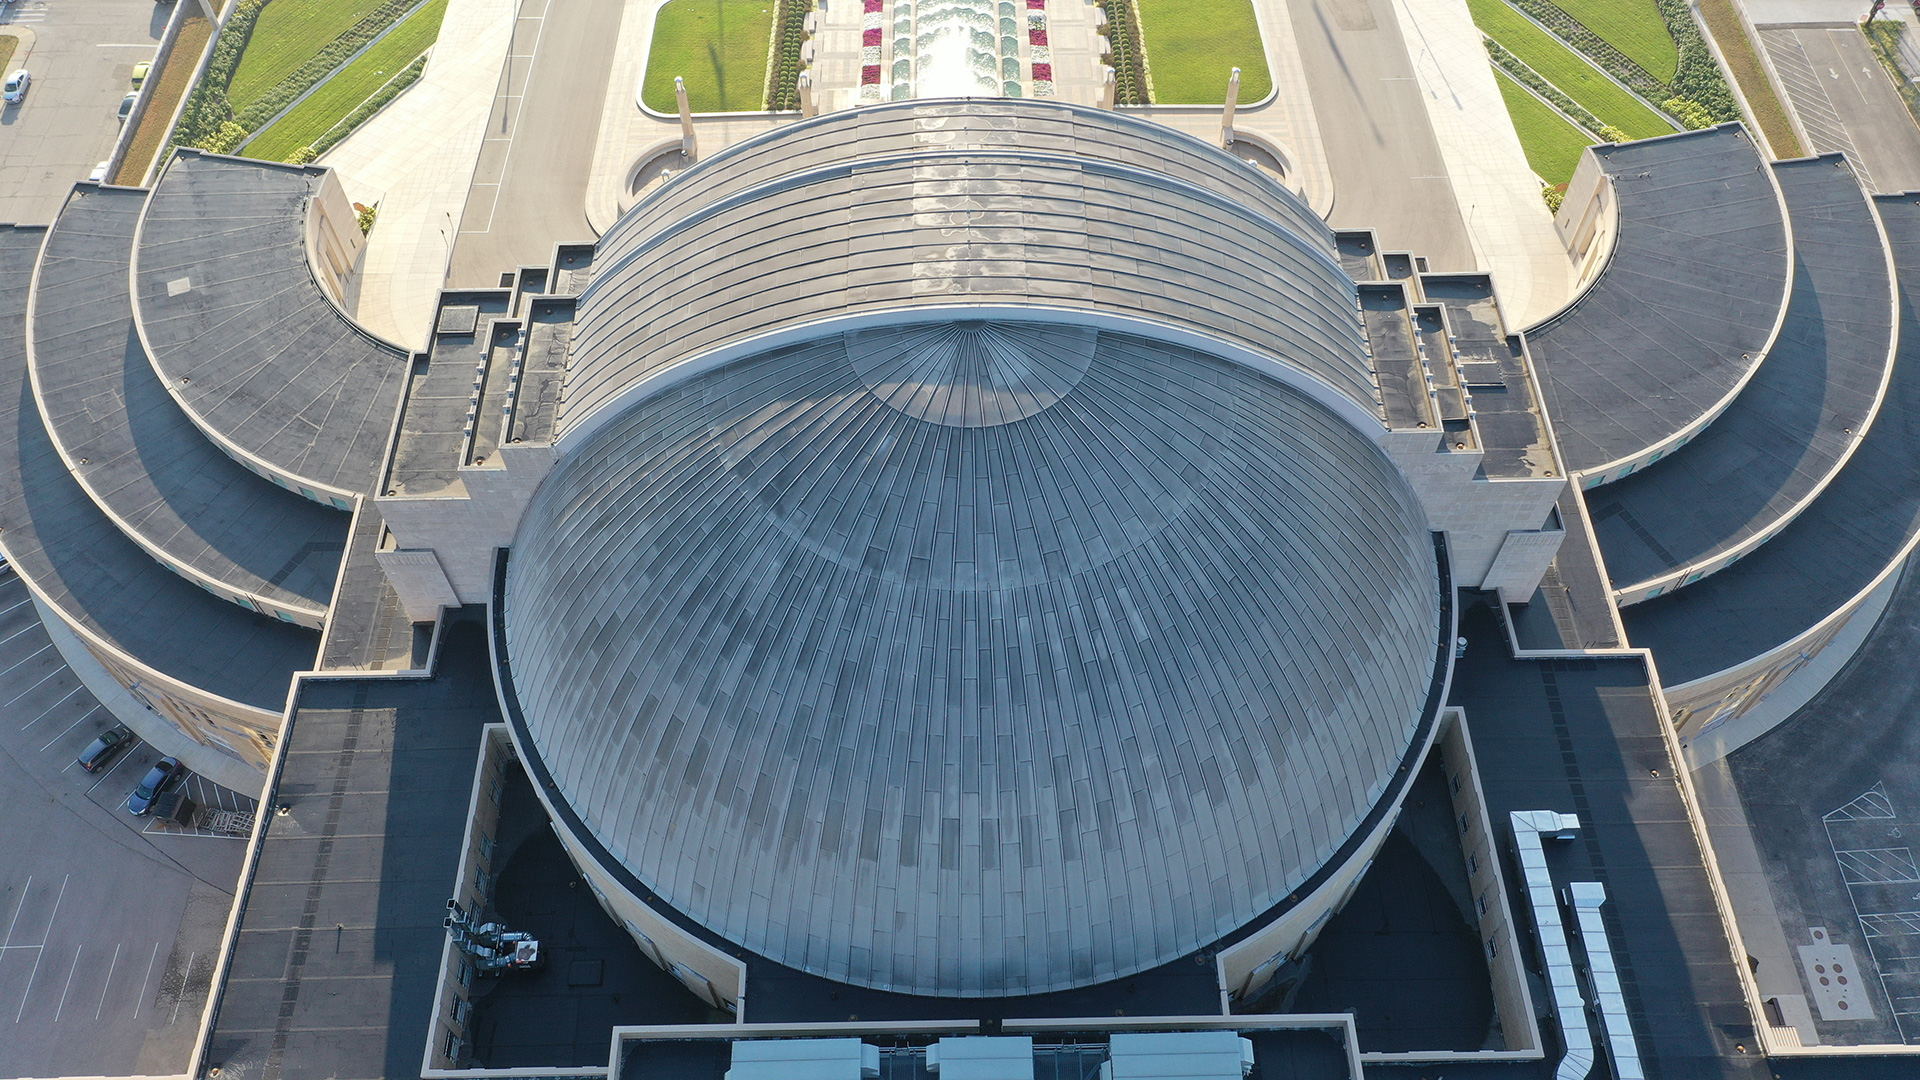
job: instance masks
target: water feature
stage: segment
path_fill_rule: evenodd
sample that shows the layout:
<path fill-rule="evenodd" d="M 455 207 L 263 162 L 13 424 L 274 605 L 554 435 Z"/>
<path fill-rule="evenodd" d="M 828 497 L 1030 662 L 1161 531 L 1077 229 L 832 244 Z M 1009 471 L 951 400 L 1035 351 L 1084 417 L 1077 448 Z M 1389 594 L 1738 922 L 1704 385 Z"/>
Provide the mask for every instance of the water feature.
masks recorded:
<path fill-rule="evenodd" d="M 1014 3 L 1009 0 L 893 0 L 893 37 L 892 97 L 1021 96 L 1021 64 Z"/>

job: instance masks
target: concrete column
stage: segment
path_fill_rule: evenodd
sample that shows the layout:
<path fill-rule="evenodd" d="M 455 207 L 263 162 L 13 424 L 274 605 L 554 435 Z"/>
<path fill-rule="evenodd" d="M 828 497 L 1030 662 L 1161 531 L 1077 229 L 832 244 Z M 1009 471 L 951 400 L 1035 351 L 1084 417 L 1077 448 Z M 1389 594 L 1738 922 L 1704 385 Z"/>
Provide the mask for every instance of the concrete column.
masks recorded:
<path fill-rule="evenodd" d="M 813 91 L 810 74 L 803 72 L 797 77 L 797 88 L 800 110 L 802 117 L 812 117 L 818 115 L 818 105 Z"/>
<path fill-rule="evenodd" d="M 674 80 L 675 92 L 682 132 L 682 154 L 690 164 L 697 159 L 697 145 L 687 91 L 682 77 L 676 76 Z"/>
<path fill-rule="evenodd" d="M 1117 85 L 1115 68 L 1107 65 L 1101 65 L 1102 80 L 1097 99 L 1098 107 L 1110 109 L 1115 108 L 1117 97 Z"/>
<path fill-rule="evenodd" d="M 1241 69 L 1236 66 L 1231 69 L 1223 111 L 1221 129 L 1221 147 L 1230 149 L 1234 142 L 1233 122 L 1241 85 Z"/>

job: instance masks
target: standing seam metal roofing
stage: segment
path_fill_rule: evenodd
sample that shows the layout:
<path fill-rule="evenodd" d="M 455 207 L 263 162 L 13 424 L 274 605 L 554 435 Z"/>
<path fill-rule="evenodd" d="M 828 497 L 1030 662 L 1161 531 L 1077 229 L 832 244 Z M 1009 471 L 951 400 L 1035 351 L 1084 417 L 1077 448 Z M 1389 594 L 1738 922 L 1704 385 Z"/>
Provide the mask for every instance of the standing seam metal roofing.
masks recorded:
<path fill-rule="evenodd" d="M 1767 360 L 1727 410 L 1688 445 L 1647 469 L 1589 494 L 1589 511 L 1613 584 L 1622 591 L 1650 588 L 1664 576 L 1719 570 L 1786 525 L 1837 473 L 1871 425 L 1892 365 L 1897 303 L 1886 247 L 1874 209 L 1840 154 L 1773 165 L 1789 206 L 1795 238 L 1795 272 L 1787 315 Z"/>
<path fill-rule="evenodd" d="M 885 156 L 807 158 L 805 136 L 832 133 L 811 122 L 755 144 L 754 163 L 770 157 L 787 170 L 757 169 L 754 187 L 685 177 L 623 218 L 596 251 L 596 276 L 581 298 L 563 403 L 562 438 L 650 374 L 699 353 L 830 318 L 932 305 L 972 304 L 1072 310 L 1175 327 L 1277 358 L 1378 418 L 1381 409 L 1358 325 L 1355 288 L 1331 254 L 1331 233 L 1316 219 L 1302 227 L 1292 210 L 1261 205 L 1223 182 L 1246 170 L 1223 155 L 1223 175 L 1168 166 L 1164 173 L 1069 152 L 963 145 L 916 146 Z M 1020 107 L 972 105 L 984 121 Z M 851 141 L 861 125 L 846 120 Z M 843 140 L 833 150 L 859 149 Z"/>
<path fill-rule="evenodd" d="M 161 384 L 133 329 L 127 269 L 133 234 L 147 194 L 141 190 L 79 187 L 64 207 L 45 244 L 37 271 L 27 333 L 31 368 L 40 409 L 76 480 L 134 541 L 185 577 L 253 596 L 300 614 L 317 626 L 326 613 L 347 531 L 347 516 L 270 484 L 221 452 L 188 420 Z"/>
<path fill-rule="evenodd" d="M 1593 150 L 1612 185 L 1619 220 L 1614 246 L 1601 273 L 1570 306 L 1525 333 L 1568 471 L 1586 472 L 1631 458 L 1715 415 L 1759 365 L 1788 298 L 1790 243 L 1774 178 L 1743 128 L 1733 125 Z"/>
<path fill-rule="evenodd" d="M 1899 351 L 1879 418 L 1832 484 L 1778 536 L 1730 568 L 1674 593 L 1621 610 L 1631 644 L 1652 649 L 1664 682 L 1671 688 L 1735 667 L 1790 642 L 1857 597 L 1881 573 L 1908 556 L 1920 532 L 1920 360 L 1920 194 L 1876 197 L 1875 201 L 1894 255 L 1900 292 Z"/>
<path fill-rule="evenodd" d="M 28 289 L 43 230 L 0 227 L 0 402 L 0 468 L 0 542 L 21 576 L 66 617 L 149 668 L 217 696 L 276 713 L 283 710 L 294 672 L 311 668 L 319 642 L 316 632 L 250 613 L 215 597 L 165 569 L 118 530 L 71 477 L 47 435 L 29 383 L 24 346 Z"/>
<path fill-rule="evenodd" d="M 370 335 L 340 311 L 315 278 L 307 255 L 307 205 L 325 170 L 219 157 L 181 149 L 150 196 L 137 238 L 133 276 L 137 325 L 162 380 L 190 418 L 226 450 L 250 456 L 312 488 L 358 494 L 371 490 L 383 456 L 409 361 L 406 350 Z"/>
<path fill-rule="evenodd" d="M 1233 362 L 1125 334 L 978 322 L 829 336 L 700 373 L 662 388 L 574 447 L 542 485 L 517 534 L 504 597 L 514 683 L 540 761 L 603 844 L 665 901 L 721 934 L 793 968 L 896 991 L 974 996 L 1037 993 L 1116 978 L 1191 952 L 1282 901 L 1345 843 L 1393 778 L 1429 695 L 1438 616 L 1437 563 L 1416 496 L 1369 438 L 1303 393 Z"/>

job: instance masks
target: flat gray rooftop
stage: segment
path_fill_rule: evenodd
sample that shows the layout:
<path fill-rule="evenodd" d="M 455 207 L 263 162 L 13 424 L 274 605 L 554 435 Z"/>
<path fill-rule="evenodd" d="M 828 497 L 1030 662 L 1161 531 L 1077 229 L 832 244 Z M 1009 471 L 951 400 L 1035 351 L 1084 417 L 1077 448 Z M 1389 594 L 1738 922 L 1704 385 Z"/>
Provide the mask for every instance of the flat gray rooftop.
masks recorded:
<path fill-rule="evenodd" d="M 72 478 L 47 435 L 27 377 L 24 318 L 31 272 L 44 229 L 0 226 L 0 431 L 9 434 L 0 440 L 0 528 L 6 550 L 19 572 L 57 607 L 118 648 L 157 669 L 211 693 L 275 712 L 284 707 L 292 673 L 311 667 L 319 640 L 316 632 L 247 612 L 219 599 L 170 572 L 120 532 Z"/>
<path fill-rule="evenodd" d="M 1777 528 L 1841 466 L 1864 425 L 1870 424 L 1891 357 L 1896 316 L 1889 271 L 1873 209 L 1842 157 L 1831 156 L 1774 165 L 1795 229 L 1795 273 L 1787 315 L 1774 347 L 1759 370 L 1724 413 L 1688 444 L 1652 466 L 1588 494 L 1588 506 L 1613 585 L 1623 590 L 1684 568 L 1738 554 L 1739 547 Z"/>
<path fill-rule="evenodd" d="M 207 440 L 166 393 L 134 331 L 127 268 L 145 191 L 80 186 L 53 227 L 41 258 L 32 326 L 34 368 L 40 404 L 82 487 L 142 543 L 173 565 L 187 567 L 229 587 L 321 620 L 327 611 L 346 534 L 348 515 L 287 492 L 248 470 Z"/>
<path fill-rule="evenodd" d="M 1637 454 L 1716 409 L 1759 359 L 1785 300 L 1789 274 L 1786 231 L 1774 185 L 1750 139 L 1736 124 L 1627 145 L 1594 148 L 1618 198 L 1618 233 L 1608 264 L 1571 307 L 1528 331 L 1526 337 L 1569 471 L 1582 471 Z"/>
<path fill-rule="evenodd" d="M 170 164 L 150 198 L 139 239 L 135 303 L 156 367 L 198 423 L 291 476 L 352 492 L 370 491 L 385 450 L 407 365 L 407 352 L 358 328 L 325 294 L 309 266 L 305 234 L 307 205 L 325 170 L 214 157 L 186 149 Z"/>
<path fill-rule="evenodd" d="M 1896 558 L 1920 528 L 1920 477 L 1913 464 L 1920 459 L 1920 431 L 1913 426 L 1920 415 L 1920 194 L 1875 198 L 1894 254 L 1900 291 L 1900 348 L 1880 416 L 1848 463 L 1823 494 L 1784 531 L 1738 563 L 1680 591 L 1622 610 L 1630 643 L 1653 649 L 1664 682 L 1673 686 L 1718 672 L 1791 640 L 1851 599 Z"/>
<path fill-rule="evenodd" d="M 264 804 L 290 806 L 287 816 L 264 815 L 256 863 L 242 881 L 241 914 L 208 1043 L 207 1063 L 227 1075 L 302 1080 L 365 1080 L 418 1075 L 446 931 L 444 901 L 453 893 L 482 726 L 500 720 L 479 622 L 449 629 L 434 679 L 346 679 L 305 684 L 282 750 L 284 765 Z"/>

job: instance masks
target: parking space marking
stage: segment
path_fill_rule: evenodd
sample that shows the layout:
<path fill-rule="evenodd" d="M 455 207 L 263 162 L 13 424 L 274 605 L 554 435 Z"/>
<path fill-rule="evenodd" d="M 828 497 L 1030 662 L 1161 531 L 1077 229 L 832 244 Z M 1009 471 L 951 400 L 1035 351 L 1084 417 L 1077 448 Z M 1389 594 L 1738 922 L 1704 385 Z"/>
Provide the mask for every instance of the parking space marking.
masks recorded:
<path fill-rule="evenodd" d="M 64 1008 L 64 1004 L 70 992 L 74 976 L 84 950 L 84 942 L 76 950 L 74 959 L 52 1022 L 57 1023 Z"/>
<path fill-rule="evenodd" d="M 63 877 L 63 881 L 46 930 L 42 936 L 41 947 L 36 953 L 35 961 L 23 993 L 23 997 L 16 1015 L 16 1025 L 20 1022 L 27 1004 L 31 996 L 31 989 L 41 962 L 44 958 L 44 946 L 49 939 L 60 905 L 64 898 L 64 893 L 70 874 Z"/>
<path fill-rule="evenodd" d="M 96 1022 L 100 1019 L 102 1015 L 106 998 L 117 963 L 118 954 L 122 946 L 117 942 L 110 963 L 105 982 L 102 988 L 100 997 L 96 1010 Z"/>
<path fill-rule="evenodd" d="M 1911 848 L 1900 848 L 1834 850 L 1846 885 L 1920 883 L 1920 868 L 1916 868 Z"/>
<path fill-rule="evenodd" d="M 192 951 L 187 963 L 183 969 L 181 987 L 176 999 L 169 1021 L 169 1027 L 176 1021 L 181 1002 L 186 998 L 192 974 L 194 960 L 197 956 L 197 951 Z"/>
<path fill-rule="evenodd" d="M 76 720 L 41 748 L 41 752 L 44 753 L 51 749 L 53 745 L 94 715 L 94 711 L 90 711 Z M 54 706 L 48 709 L 46 713 L 51 713 L 52 709 L 72 698 L 81 688 L 76 687 L 75 691 L 70 693 Z"/>
<path fill-rule="evenodd" d="M 132 758 L 137 750 L 144 744 L 136 738 L 127 751 L 122 752 L 111 768 L 104 774 L 91 786 L 86 790 L 89 795 L 109 778 L 123 764 Z"/>
<path fill-rule="evenodd" d="M 22 890 L 20 900 L 13 917 L 10 921 L 5 938 L 0 941 L 0 950 L 11 946 L 11 938 L 20 913 L 24 906 L 33 878 L 30 873 Z"/>
<path fill-rule="evenodd" d="M 156 940 L 142 984 L 140 992 L 136 998 L 132 1018 L 137 1019 L 146 996 L 147 987 L 150 983 L 151 974 L 157 958 L 157 953 L 160 943 Z"/>

